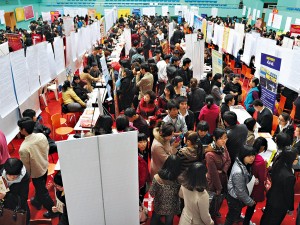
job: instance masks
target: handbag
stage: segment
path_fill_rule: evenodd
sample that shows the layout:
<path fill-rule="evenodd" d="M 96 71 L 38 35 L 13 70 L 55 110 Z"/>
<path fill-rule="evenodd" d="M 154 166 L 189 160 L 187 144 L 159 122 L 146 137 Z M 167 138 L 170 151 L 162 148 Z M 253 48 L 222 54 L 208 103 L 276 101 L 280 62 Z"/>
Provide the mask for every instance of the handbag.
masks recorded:
<path fill-rule="evenodd" d="M 270 175 L 268 171 L 267 170 L 266 180 L 264 184 L 265 188 L 265 190 L 267 193 L 270 189 L 272 185 L 272 183 Z"/>
<path fill-rule="evenodd" d="M 18 197 L 18 204 L 15 210 L 4 208 L 4 202 L 1 202 L 0 205 L 0 224 L 3 225 L 26 225 L 26 211 L 22 210 L 21 210 L 20 206 L 21 204 L 20 197 Z"/>

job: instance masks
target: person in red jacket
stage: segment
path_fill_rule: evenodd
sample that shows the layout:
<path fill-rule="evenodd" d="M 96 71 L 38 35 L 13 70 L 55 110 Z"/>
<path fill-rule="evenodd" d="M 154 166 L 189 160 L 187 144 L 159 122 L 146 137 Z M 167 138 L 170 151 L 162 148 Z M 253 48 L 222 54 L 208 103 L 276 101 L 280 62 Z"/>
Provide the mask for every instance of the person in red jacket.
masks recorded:
<path fill-rule="evenodd" d="M 265 200 L 264 189 L 265 191 L 265 186 L 264 186 L 266 179 L 266 163 L 263 158 L 259 153 L 264 152 L 268 149 L 268 143 L 266 139 L 262 137 L 258 137 L 255 141 L 253 145 L 253 147 L 257 153 L 255 157 L 255 159 L 252 165 L 252 175 L 254 175 L 256 179 L 251 196 L 251 197 L 256 203 L 258 202 L 262 202 Z M 246 211 L 244 220 L 244 224 L 249 224 L 255 210 L 256 204 L 252 205 L 254 206 L 248 206 Z"/>
<path fill-rule="evenodd" d="M 208 95 L 205 100 L 206 104 L 201 110 L 199 116 L 199 121 L 202 120 L 206 121 L 209 125 L 209 134 L 211 134 L 212 135 L 217 126 L 219 120 L 219 116 L 220 110 L 218 106 L 214 103 L 214 99 L 212 95 Z"/>

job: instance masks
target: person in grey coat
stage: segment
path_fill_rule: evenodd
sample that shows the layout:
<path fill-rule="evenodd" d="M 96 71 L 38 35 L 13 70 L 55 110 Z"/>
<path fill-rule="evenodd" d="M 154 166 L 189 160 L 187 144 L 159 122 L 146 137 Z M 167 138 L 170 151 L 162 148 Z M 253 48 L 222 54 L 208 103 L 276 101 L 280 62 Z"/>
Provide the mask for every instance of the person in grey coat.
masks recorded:
<path fill-rule="evenodd" d="M 225 224 L 223 225 L 231 225 L 240 218 L 241 211 L 244 206 L 252 206 L 257 203 L 251 198 L 248 190 L 247 185 L 250 181 L 252 177 L 251 174 L 251 165 L 254 161 L 256 153 L 253 147 L 248 146 L 244 146 L 243 150 L 241 151 L 239 155 L 236 159 L 234 164 L 232 168 L 228 183 L 228 194 L 227 198 L 229 211 L 226 217 Z"/>

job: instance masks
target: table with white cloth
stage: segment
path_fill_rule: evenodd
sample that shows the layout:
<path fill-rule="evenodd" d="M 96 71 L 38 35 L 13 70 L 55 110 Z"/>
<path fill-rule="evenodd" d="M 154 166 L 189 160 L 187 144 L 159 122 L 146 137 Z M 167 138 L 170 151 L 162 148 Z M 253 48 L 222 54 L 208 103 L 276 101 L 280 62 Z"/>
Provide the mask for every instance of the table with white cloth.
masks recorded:
<path fill-rule="evenodd" d="M 230 107 L 230 111 L 232 111 L 236 113 L 238 122 L 241 124 L 244 124 L 244 121 L 249 118 L 253 118 L 252 117 L 245 109 L 242 105 L 235 105 Z M 262 127 L 257 123 L 256 122 L 257 128 L 258 128 Z"/>

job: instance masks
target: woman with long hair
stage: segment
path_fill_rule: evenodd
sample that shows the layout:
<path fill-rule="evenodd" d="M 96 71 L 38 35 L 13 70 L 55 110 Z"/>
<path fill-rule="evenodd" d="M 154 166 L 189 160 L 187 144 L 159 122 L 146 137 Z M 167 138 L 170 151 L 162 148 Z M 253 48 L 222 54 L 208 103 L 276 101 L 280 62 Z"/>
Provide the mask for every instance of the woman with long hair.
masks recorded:
<path fill-rule="evenodd" d="M 282 152 L 280 157 L 277 163 L 273 166 L 271 175 L 272 185 L 270 189 L 267 194 L 267 198 L 266 207 L 263 215 L 260 222 L 261 225 L 279 225 L 284 219 L 287 214 L 292 215 L 294 208 L 294 187 L 296 180 L 292 167 L 299 163 L 299 159 L 297 151 L 294 149 L 289 148 Z"/>
<path fill-rule="evenodd" d="M 206 173 L 207 171 L 205 165 L 199 162 L 195 162 L 184 172 L 180 178 L 180 181 L 182 185 L 180 189 L 179 196 L 184 199 L 184 208 L 180 218 L 179 225 L 186 225 L 199 224 L 209 225 L 213 225 L 214 223 L 209 213 L 209 196 L 206 190 L 207 186 Z"/>
<path fill-rule="evenodd" d="M 261 95 L 261 92 L 259 83 L 259 79 L 255 77 L 256 78 L 253 78 L 250 84 L 251 89 L 248 92 L 245 99 L 244 104 L 249 114 L 253 115 L 255 111 L 255 110 L 252 104 L 254 100 L 259 99 Z"/>
<path fill-rule="evenodd" d="M 162 167 L 158 172 L 158 174 L 155 174 L 149 192 L 154 198 L 154 209 L 151 220 L 151 225 L 156 225 L 161 224 L 161 217 L 165 217 L 165 223 L 163 224 L 169 225 L 173 225 L 173 221 L 174 215 L 180 214 L 180 202 L 178 194 L 179 193 L 180 185 L 177 180 L 180 173 L 181 164 L 181 160 L 175 155 L 169 155 Z"/>
<path fill-rule="evenodd" d="M 183 84 L 183 80 L 182 77 L 178 76 L 176 76 L 173 81 L 174 88 L 176 96 L 176 97 L 181 96 L 185 96 L 185 98 L 187 94 L 187 90 L 186 88 Z"/>
<path fill-rule="evenodd" d="M 164 89 L 164 93 L 160 96 L 159 96 L 157 101 L 157 105 L 159 109 L 162 113 L 165 113 L 167 109 L 167 103 L 171 100 L 175 98 L 175 92 L 174 88 L 171 84 L 167 84 Z"/>
<path fill-rule="evenodd" d="M 222 79 L 222 75 L 218 73 L 216 73 L 213 78 L 212 85 L 211 83 L 212 88 L 211 90 L 211 94 L 213 97 L 215 104 L 219 106 L 220 105 L 223 98 L 222 91 L 221 93 Z"/>
<path fill-rule="evenodd" d="M 111 134 L 112 132 L 113 121 L 111 117 L 112 116 L 106 115 L 100 115 L 97 120 L 94 127 L 93 126 L 93 131 L 95 135 Z"/>
<path fill-rule="evenodd" d="M 209 125 L 209 132 L 212 136 L 214 130 L 216 129 L 219 119 L 219 114 L 220 110 L 218 106 L 214 103 L 214 99 L 212 95 L 208 95 L 205 100 L 206 104 L 201 110 L 199 116 L 199 121 L 204 120 L 205 122 L 206 120 Z"/>

